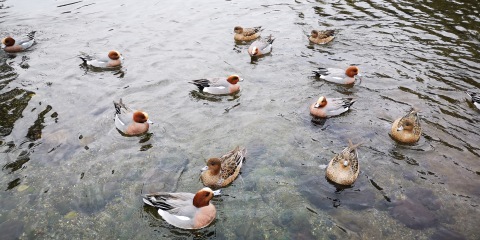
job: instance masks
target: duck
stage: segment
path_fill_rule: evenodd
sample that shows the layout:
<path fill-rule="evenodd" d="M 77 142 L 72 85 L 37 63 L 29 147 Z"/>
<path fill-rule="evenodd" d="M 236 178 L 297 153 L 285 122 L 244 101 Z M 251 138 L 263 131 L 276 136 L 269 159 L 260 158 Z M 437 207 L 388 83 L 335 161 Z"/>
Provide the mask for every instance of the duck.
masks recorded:
<path fill-rule="evenodd" d="M 202 168 L 201 179 L 204 185 L 208 187 L 215 188 L 219 188 L 224 187 L 228 185 L 234 181 L 239 174 L 245 158 L 246 152 L 246 148 L 238 146 L 226 154 L 219 158 L 210 158 L 207 162 L 207 166 Z"/>
<path fill-rule="evenodd" d="M 399 142 L 404 143 L 410 144 L 414 143 L 418 141 L 421 135 L 422 130 L 421 128 L 417 109 L 412 109 L 404 116 L 395 120 L 392 125 L 391 130 L 391 135 L 393 139 Z"/>
<path fill-rule="evenodd" d="M 326 176 L 329 180 L 338 184 L 347 186 L 353 184 L 356 180 L 359 174 L 359 167 L 357 147 L 358 147 L 363 143 L 360 143 L 353 145 L 350 139 L 349 141 L 349 145 L 340 153 L 335 156 L 329 163 L 326 170 Z"/>
<path fill-rule="evenodd" d="M 335 31 L 333 30 L 317 31 L 319 30 L 312 30 L 311 34 L 309 38 L 310 41 L 316 44 L 325 44 L 330 42 L 335 38 L 334 35 Z"/>
<path fill-rule="evenodd" d="M 263 30 L 261 26 L 250 28 L 243 28 L 240 26 L 235 26 L 234 29 L 235 36 L 234 34 L 234 40 L 239 41 L 249 41 L 257 39 L 260 35 L 260 32 Z"/>
<path fill-rule="evenodd" d="M 469 96 L 471 101 L 477 109 L 480 109 L 480 95 L 471 91 L 466 91 L 466 92 Z"/>
<path fill-rule="evenodd" d="M 229 77 L 225 78 L 220 77 L 200 79 L 196 80 L 193 80 L 189 82 L 197 86 L 201 92 L 208 93 L 218 95 L 231 94 L 240 91 L 240 86 L 238 82 L 243 80 L 237 75 L 230 75 Z"/>
<path fill-rule="evenodd" d="M 149 120 L 149 116 L 146 112 L 135 110 L 129 108 L 122 102 L 122 98 L 118 103 L 114 101 L 114 104 L 116 112 L 115 117 L 115 124 L 116 128 L 124 134 L 130 136 L 143 134 L 149 130 L 149 125 L 154 123 Z"/>
<path fill-rule="evenodd" d="M 273 35 L 268 36 L 270 37 L 265 38 L 261 38 L 255 41 L 249 46 L 248 51 L 249 55 L 252 57 L 256 57 L 264 55 L 270 53 L 272 49 L 272 44 L 274 41 L 276 39 L 271 36 Z"/>
<path fill-rule="evenodd" d="M 107 56 L 102 56 L 97 58 L 93 56 L 82 53 L 82 55 L 78 58 L 82 59 L 85 64 L 95 67 L 100 68 L 110 68 L 117 67 L 122 65 L 124 59 L 122 55 L 118 51 L 114 50 L 110 50 Z"/>
<path fill-rule="evenodd" d="M 337 68 L 318 68 L 318 70 L 314 70 L 315 75 L 321 79 L 331 82 L 339 84 L 354 84 L 357 79 L 361 81 L 360 75 L 359 72 L 359 68 L 356 66 L 350 66 L 345 70 L 344 70 Z"/>
<path fill-rule="evenodd" d="M 324 118 L 335 116 L 339 115 L 349 110 L 352 105 L 357 101 L 353 98 L 330 98 L 328 99 L 324 96 L 320 96 L 317 101 L 310 106 L 310 114 L 315 117 Z"/>
<path fill-rule="evenodd" d="M 31 31 L 33 32 L 28 33 L 25 38 L 19 40 L 15 40 L 14 38 L 9 36 L 2 39 L 1 43 L 2 43 L 1 47 L 5 52 L 12 53 L 20 52 L 24 51 L 32 46 L 35 42 L 35 35 L 36 31 Z"/>
<path fill-rule="evenodd" d="M 208 226 L 216 219 L 216 207 L 209 201 L 215 196 L 219 194 L 219 191 L 212 191 L 212 189 L 206 187 L 201 189 L 196 193 L 180 192 L 176 193 L 160 192 L 142 195 L 143 202 L 148 205 L 157 208 L 160 216 L 168 223 L 178 228 L 185 229 L 200 229 Z"/>

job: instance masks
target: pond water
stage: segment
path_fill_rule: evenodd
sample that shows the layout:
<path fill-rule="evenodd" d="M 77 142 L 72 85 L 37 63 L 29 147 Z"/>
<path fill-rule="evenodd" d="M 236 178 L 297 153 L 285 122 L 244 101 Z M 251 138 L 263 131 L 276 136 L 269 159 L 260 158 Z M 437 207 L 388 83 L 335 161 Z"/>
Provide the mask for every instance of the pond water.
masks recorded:
<path fill-rule="evenodd" d="M 0 0 L 0 36 L 22 36 L 35 29 L 37 43 L 30 51 L 13 55 L 0 52 L 0 187 L 0 239 L 139 239 L 143 238 L 296 239 L 480 239 L 480 234 L 480 111 L 467 101 L 465 90 L 480 92 L 480 11 L 478 0 L 451 1 L 441 0 L 404 1 L 379 0 L 367 1 L 162 1 L 104 0 L 54 1 Z M 195 231 L 176 229 L 165 222 L 153 209 L 143 206 L 140 194 L 155 191 L 195 192 L 201 188 L 199 173 L 207 158 L 224 154 L 237 145 L 247 146 L 248 154 L 240 177 L 212 201 L 217 206 L 217 219 L 208 227 Z M 359 148 L 360 174 L 354 186 L 339 189 L 325 179 L 325 165 L 348 144 L 348 139 L 364 144 Z M 148 134 L 136 137 L 124 137 L 114 128 L 114 102 L 121 98 L 129 106 L 147 111 L 154 122 Z M 235 43 L 232 30 L 236 26 L 264 26 L 263 36 L 271 34 L 276 38 L 271 55 L 252 61 L 247 53 L 248 44 Z M 420 141 L 414 145 L 397 144 L 388 136 L 393 120 L 405 114 L 413 106 L 419 108 L 423 131 Z M 354 97 L 358 99 L 349 112 L 321 123 L 312 122 L 307 107 L 321 95 L 336 97 Z M 243 79 L 241 92 L 232 96 L 210 96 L 199 93 L 188 81 L 201 78 L 226 76 L 238 73 Z M 351 87 L 322 82 L 310 72 L 319 67 L 345 68 L 351 64 L 358 65 L 363 76 L 362 84 Z M 120 51 L 125 58 L 123 68 L 110 71 L 100 71 L 84 68 L 78 53 L 102 53 L 112 49 Z M 326 45 L 311 45 L 306 37 L 314 29 L 334 29 L 338 31 L 334 41 Z"/>

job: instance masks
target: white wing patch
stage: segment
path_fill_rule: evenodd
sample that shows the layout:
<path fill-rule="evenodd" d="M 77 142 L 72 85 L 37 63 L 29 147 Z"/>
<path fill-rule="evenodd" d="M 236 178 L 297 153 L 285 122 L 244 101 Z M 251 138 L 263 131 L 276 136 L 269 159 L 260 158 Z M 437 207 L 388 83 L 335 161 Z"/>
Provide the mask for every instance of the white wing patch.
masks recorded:
<path fill-rule="evenodd" d="M 117 114 L 116 117 L 116 121 L 117 119 L 119 123 L 123 126 L 125 126 L 125 123 L 122 121 L 121 120 L 118 116 Z"/>
<path fill-rule="evenodd" d="M 184 221 L 188 221 L 192 219 L 191 218 L 184 216 L 180 216 L 172 215 L 179 219 Z"/>

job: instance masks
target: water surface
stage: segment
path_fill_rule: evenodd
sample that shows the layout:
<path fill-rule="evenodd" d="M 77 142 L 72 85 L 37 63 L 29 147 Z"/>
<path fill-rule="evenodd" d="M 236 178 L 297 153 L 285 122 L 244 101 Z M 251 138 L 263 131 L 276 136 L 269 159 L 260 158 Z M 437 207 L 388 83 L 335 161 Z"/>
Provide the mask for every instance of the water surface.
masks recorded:
<path fill-rule="evenodd" d="M 3 239 L 63 239 L 67 238 L 100 239 L 180 238 L 317 239 L 478 239 L 480 180 L 479 110 L 466 100 L 465 89 L 480 92 L 479 17 L 480 6 L 476 0 L 453 1 L 185 1 L 178 3 L 167 1 L 52 1 L 2 0 L 0 4 L 0 36 L 21 35 L 37 30 L 37 43 L 29 52 L 12 55 L 0 53 L 0 158 L 2 169 L 0 176 L 0 233 Z M 139 195 L 152 191 L 196 191 L 202 187 L 199 174 L 207 158 L 224 154 L 237 145 L 245 145 L 249 152 L 240 178 L 223 191 L 224 195 L 213 200 L 218 212 L 216 221 L 205 229 L 194 231 L 176 229 L 164 222 L 153 209 L 144 206 Z M 359 148 L 361 173 L 352 188 L 338 188 L 326 180 L 324 166 L 347 145 L 348 139 L 365 144 Z M 114 128 L 112 102 L 120 98 L 131 107 L 147 111 L 154 122 L 149 134 L 138 137 L 124 137 Z M 235 25 L 265 27 L 263 34 L 276 36 L 273 53 L 252 62 L 247 53 L 248 44 L 234 43 L 232 30 Z M 413 105 L 421 110 L 423 134 L 419 142 L 412 146 L 397 144 L 388 135 L 393 120 L 405 114 Z M 319 124 L 311 121 L 307 107 L 320 96 L 359 98 L 350 112 Z M 199 94 L 189 80 L 207 77 L 225 76 L 236 73 L 244 79 L 241 92 L 233 96 L 213 97 Z M 364 80 L 361 85 L 349 87 L 326 83 L 312 76 L 311 71 L 318 67 L 346 67 L 351 64 L 359 65 Z M 121 70 L 95 71 L 84 67 L 76 56 L 81 52 L 99 53 L 118 49 L 126 59 Z M 307 35 L 313 29 L 337 29 L 338 33 L 334 42 L 322 46 L 308 44 Z"/>

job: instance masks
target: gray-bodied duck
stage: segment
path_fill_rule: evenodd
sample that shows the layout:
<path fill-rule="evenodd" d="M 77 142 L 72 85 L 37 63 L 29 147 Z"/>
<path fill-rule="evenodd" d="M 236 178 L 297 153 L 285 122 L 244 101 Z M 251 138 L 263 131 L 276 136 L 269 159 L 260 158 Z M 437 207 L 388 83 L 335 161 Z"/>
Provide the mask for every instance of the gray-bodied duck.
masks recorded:
<path fill-rule="evenodd" d="M 159 215 L 168 223 L 176 227 L 184 229 L 200 229 L 209 225 L 216 217 L 216 208 L 210 201 L 214 195 L 219 195 L 219 190 L 213 191 L 209 188 L 204 188 L 195 193 L 197 194 L 183 192 L 175 193 L 161 192 L 143 195 L 143 201 L 144 203 L 153 207 L 158 208 Z"/>
<path fill-rule="evenodd" d="M 469 95 L 471 103 L 476 107 L 478 108 L 476 109 L 480 109 L 480 94 L 472 92 L 473 91 L 467 91 L 465 92 Z"/>
<path fill-rule="evenodd" d="M 311 104 L 310 109 L 310 114 L 315 117 L 324 118 L 335 116 L 339 115 L 349 110 L 351 106 L 355 103 L 356 99 L 352 98 L 328 98 L 328 101 L 325 96 L 321 96 L 315 103 Z"/>
<path fill-rule="evenodd" d="M 252 57 L 257 57 L 270 53 L 272 50 L 272 43 L 274 42 L 275 38 L 272 37 L 272 35 L 268 36 L 270 37 L 265 38 L 261 38 L 255 41 L 249 46 L 248 51 L 249 55 Z"/>
<path fill-rule="evenodd" d="M 32 46 L 35 42 L 35 31 L 31 31 L 33 32 L 28 33 L 26 37 L 25 38 L 17 39 L 17 40 L 10 36 L 3 38 L 1 42 L 1 47 L 5 52 L 12 53 L 20 52 L 24 51 Z"/>
<path fill-rule="evenodd" d="M 128 107 L 122 102 L 121 98 L 119 102 L 114 102 L 114 106 L 116 111 L 115 116 L 115 124 L 116 128 L 126 135 L 132 135 L 130 136 L 142 134 L 148 131 L 150 124 L 154 124 L 149 119 L 147 112 L 135 110 Z"/>

